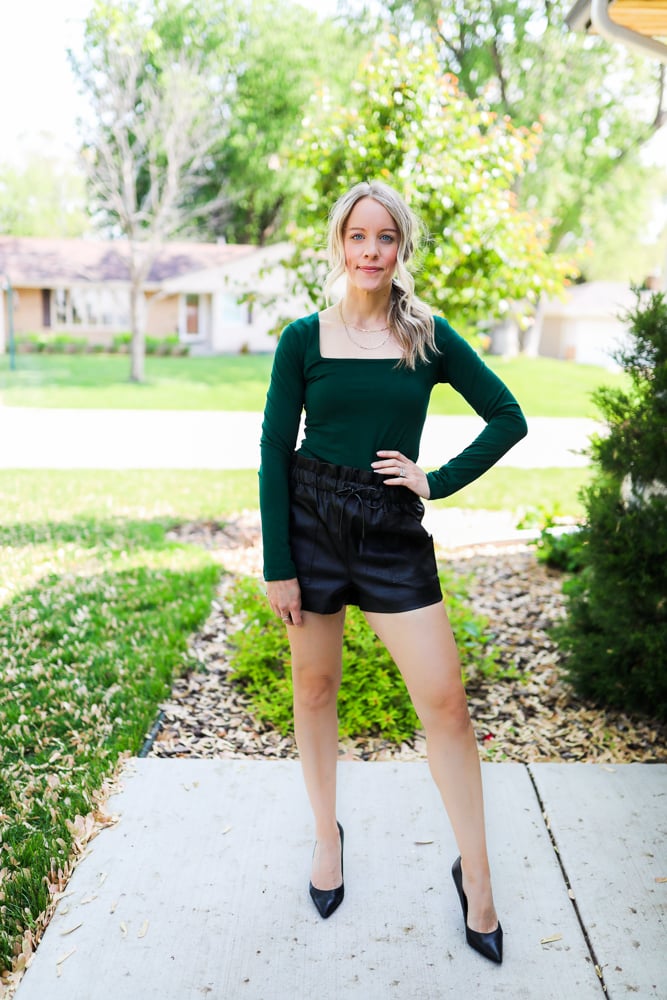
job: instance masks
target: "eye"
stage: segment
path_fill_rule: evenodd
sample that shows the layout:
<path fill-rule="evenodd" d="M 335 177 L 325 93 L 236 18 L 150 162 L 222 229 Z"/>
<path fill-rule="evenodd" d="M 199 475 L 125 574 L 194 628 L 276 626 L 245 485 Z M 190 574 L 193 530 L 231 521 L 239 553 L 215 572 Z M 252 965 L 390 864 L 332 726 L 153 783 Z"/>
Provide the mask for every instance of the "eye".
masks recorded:
<path fill-rule="evenodd" d="M 354 240 L 359 240 L 363 238 L 363 234 L 359 233 L 355 233 L 351 234 L 351 239 Z"/>
<path fill-rule="evenodd" d="M 390 234 L 382 234 L 380 238 L 382 240 L 389 243 L 393 243 L 394 241 L 394 237 Z"/>

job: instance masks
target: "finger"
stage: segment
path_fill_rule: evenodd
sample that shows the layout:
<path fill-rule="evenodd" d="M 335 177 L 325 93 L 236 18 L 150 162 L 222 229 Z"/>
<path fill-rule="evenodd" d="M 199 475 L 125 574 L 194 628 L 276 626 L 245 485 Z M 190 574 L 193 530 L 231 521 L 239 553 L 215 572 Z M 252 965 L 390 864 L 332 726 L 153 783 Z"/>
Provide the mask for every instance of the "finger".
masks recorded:
<path fill-rule="evenodd" d="M 297 627 L 303 625 L 303 620 L 301 610 L 302 609 L 298 608 L 291 611 L 291 624 Z"/>

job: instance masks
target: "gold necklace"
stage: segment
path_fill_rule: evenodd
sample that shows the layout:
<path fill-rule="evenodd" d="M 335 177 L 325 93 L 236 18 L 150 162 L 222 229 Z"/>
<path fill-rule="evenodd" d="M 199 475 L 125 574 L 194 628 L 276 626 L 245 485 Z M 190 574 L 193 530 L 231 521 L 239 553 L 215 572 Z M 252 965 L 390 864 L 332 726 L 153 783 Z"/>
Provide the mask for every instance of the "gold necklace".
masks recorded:
<path fill-rule="evenodd" d="M 339 309 L 341 320 L 349 340 L 356 346 L 361 349 L 370 351 L 379 349 L 387 343 L 391 335 L 391 332 L 388 326 L 382 328 L 376 331 L 362 331 L 365 332 L 382 332 L 384 329 L 389 331 L 384 339 L 378 344 L 370 346 L 359 342 L 352 336 L 345 320 L 342 307 L 342 303 L 339 303 Z M 353 327 L 353 329 L 363 330 L 363 328 Z"/>

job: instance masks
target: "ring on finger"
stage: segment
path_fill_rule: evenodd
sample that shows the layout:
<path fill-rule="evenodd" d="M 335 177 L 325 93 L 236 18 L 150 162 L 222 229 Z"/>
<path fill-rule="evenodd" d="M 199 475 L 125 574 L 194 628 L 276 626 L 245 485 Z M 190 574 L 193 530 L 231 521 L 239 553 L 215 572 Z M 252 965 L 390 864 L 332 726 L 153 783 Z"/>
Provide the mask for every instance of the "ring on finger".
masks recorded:
<path fill-rule="evenodd" d="M 407 473 L 406 475 L 405 467 L 401 466 L 399 468 L 399 478 L 406 478 Z"/>

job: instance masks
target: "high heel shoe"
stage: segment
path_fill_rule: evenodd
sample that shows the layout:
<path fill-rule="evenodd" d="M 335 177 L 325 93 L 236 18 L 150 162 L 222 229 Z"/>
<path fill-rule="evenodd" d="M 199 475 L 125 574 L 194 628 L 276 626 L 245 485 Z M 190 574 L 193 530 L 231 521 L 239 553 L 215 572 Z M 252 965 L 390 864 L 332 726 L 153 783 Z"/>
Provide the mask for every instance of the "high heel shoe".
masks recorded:
<path fill-rule="evenodd" d="M 310 895 L 321 917 L 326 919 L 332 915 L 342 902 L 344 897 L 344 880 L 337 888 L 325 890 L 314 887 L 311 880 L 309 884 L 309 889 Z M 340 836 L 341 850 L 341 873 L 343 876 L 343 856 L 344 832 L 340 823 L 337 823 Z"/>
<path fill-rule="evenodd" d="M 452 875 L 460 900 L 464 918 L 466 934 L 466 938 L 468 945 L 485 957 L 498 964 L 502 963 L 503 943 L 503 933 L 500 922 L 494 931 L 486 933 L 475 931 L 470 928 L 467 921 L 468 909 L 468 901 L 463 888 L 461 859 L 459 855 L 452 867 Z"/>

